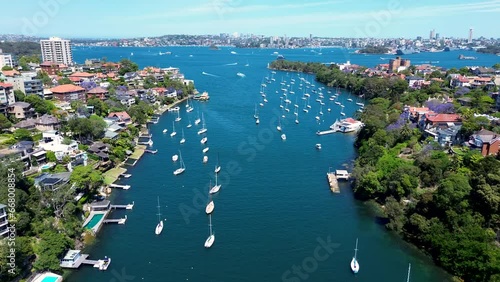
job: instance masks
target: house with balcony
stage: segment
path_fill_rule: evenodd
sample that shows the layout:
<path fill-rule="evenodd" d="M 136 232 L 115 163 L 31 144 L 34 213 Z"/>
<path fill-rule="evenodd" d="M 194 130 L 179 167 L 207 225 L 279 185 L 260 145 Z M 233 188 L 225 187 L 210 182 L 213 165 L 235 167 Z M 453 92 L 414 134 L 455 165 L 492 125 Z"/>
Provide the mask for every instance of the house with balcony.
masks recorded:
<path fill-rule="evenodd" d="M 9 231 L 8 225 L 9 227 L 8 221 L 7 206 L 3 204 L 0 204 L 0 236 L 6 236 L 6 235 Z"/>
<path fill-rule="evenodd" d="M 117 94 L 116 97 L 116 99 L 120 101 L 120 103 L 128 107 L 129 107 L 134 104 L 135 104 L 135 97 L 133 97 L 127 94 Z"/>
<path fill-rule="evenodd" d="M 112 112 L 108 114 L 108 118 L 116 118 L 117 122 L 120 124 L 122 124 L 127 125 L 132 124 L 132 120 L 128 113 L 124 111 L 120 112 Z"/>
<path fill-rule="evenodd" d="M 34 142 L 30 141 L 20 141 L 13 145 L 8 148 L 0 150 L 0 159 L 14 159 L 18 161 L 23 162 L 25 170 L 31 169 L 32 163 L 36 162 L 36 164 L 42 164 L 46 162 L 46 151 L 41 148 L 34 148 Z"/>
<path fill-rule="evenodd" d="M 444 114 L 430 113 L 426 113 L 423 119 L 419 122 L 418 126 L 423 129 L 429 129 L 433 127 L 449 127 L 453 125 L 461 125 L 462 121 L 459 115 L 457 114 Z"/>
<path fill-rule="evenodd" d="M 16 102 L 10 105 L 9 104 L 7 111 L 9 115 L 13 116 L 17 119 L 19 120 L 23 120 L 31 118 L 35 116 L 35 111 L 33 107 L 28 103 L 24 102 Z"/>
<path fill-rule="evenodd" d="M 88 149 L 87 151 L 99 157 L 99 160 L 104 161 L 108 161 L 109 159 L 109 150 L 111 149 L 111 145 L 103 143 L 104 142 L 94 142 Z"/>
<path fill-rule="evenodd" d="M 93 98 L 97 98 L 101 100 L 106 100 L 109 94 L 108 90 L 98 86 L 92 89 L 87 92 L 87 97 L 88 99 Z"/>
<path fill-rule="evenodd" d="M 39 146 L 45 150 L 54 152 L 57 160 L 61 161 L 65 156 L 69 156 L 71 161 L 82 158 L 86 160 L 86 153 L 78 149 L 78 143 L 73 140 L 69 140 L 69 142 L 64 142 L 64 138 L 60 135 L 58 131 L 52 130 L 54 131 L 46 131 L 42 133 L 42 139 L 39 143 Z"/>
<path fill-rule="evenodd" d="M 476 132 L 471 136 L 469 140 L 469 144 L 471 147 L 480 149 L 483 156 L 493 155 L 497 155 L 499 151 L 500 145 L 500 134 L 490 131 L 483 129 L 477 132 Z"/>
<path fill-rule="evenodd" d="M 6 114 L 8 105 L 15 103 L 15 98 L 13 90 L 13 85 L 8 83 L 4 83 L 0 82 L 0 114 Z"/>
<path fill-rule="evenodd" d="M 422 84 L 425 80 L 424 78 L 416 76 L 408 76 L 404 79 L 407 81 L 410 88 L 419 89 L 421 88 Z"/>
<path fill-rule="evenodd" d="M 85 89 L 79 86 L 74 85 L 70 84 L 63 84 L 65 85 L 61 85 L 51 88 L 50 90 L 52 93 L 55 99 L 66 102 L 79 101 L 86 102 L 86 96 Z"/>

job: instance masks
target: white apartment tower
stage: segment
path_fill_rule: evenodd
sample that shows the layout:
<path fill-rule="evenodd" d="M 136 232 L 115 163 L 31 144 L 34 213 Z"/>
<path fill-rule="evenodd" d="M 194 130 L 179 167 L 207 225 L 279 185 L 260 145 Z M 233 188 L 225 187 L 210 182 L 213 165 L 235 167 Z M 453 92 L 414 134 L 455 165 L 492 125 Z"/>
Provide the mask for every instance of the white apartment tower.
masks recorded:
<path fill-rule="evenodd" d="M 56 37 L 52 37 L 47 40 L 40 40 L 41 51 L 42 55 L 42 59 L 45 63 L 47 61 L 57 63 L 61 63 L 67 65 L 73 65 L 73 60 L 70 40 L 67 40 Z"/>
<path fill-rule="evenodd" d="M 468 43 L 472 43 L 473 35 L 473 28 L 470 28 L 469 30 Z"/>

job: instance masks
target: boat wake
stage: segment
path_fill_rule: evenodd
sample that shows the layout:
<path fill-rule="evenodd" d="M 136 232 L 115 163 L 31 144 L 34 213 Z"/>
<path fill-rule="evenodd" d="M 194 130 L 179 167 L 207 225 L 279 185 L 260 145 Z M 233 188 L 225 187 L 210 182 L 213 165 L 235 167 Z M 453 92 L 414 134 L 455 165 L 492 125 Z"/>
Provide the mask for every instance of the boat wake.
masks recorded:
<path fill-rule="evenodd" d="M 233 63 L 225 64 L 225 66 L 231 66 L 238 65 L 238 63 L 237 62 Z"/>
<path fill-rule="evenodd" d="M 219 76 L 212 74 L 204 72 L 201 73 L 204 75 L 215 77 L 219 77 Z"/>

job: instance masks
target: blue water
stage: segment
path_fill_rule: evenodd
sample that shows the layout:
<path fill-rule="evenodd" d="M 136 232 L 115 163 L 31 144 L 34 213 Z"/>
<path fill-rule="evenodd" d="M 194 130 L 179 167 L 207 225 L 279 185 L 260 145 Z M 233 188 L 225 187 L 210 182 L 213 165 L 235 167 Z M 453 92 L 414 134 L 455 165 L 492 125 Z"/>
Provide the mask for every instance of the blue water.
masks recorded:
<path fill-rule="evenodd" d="M 105 225 L 100 232 L 97 244 L 85 250 L 94 259 L 110 256 L 113 260 L 108 271 L 100 272 L 90 267 L 84 267 L 74 272 L 69 281 L 296 281 L 406 281 L 408 262 L 412 264 L 412 281 L 448 281 L 449 276 L 437 267 L 427 258 L 376 223 L 374 215 L 364 203 L 354 200 L 350 187 L 342 182 L 340 195 L 330 193 L 325 173 L 330 169 L 351 168 L 355 153 L 353 146 L 354 136 L 337 134 L 317 136 L 315 131 L 327 129 L 340 115 L 340 106 L 330 104 L 325 90 L 324 114 L 319 124 L 315 118 L 319 111 L 316 95 L 310 92 L 312 109 L 307 114 L 302 111 L 304 101 L 300 99 L 297 74 L 279 72 L 274 76 L 277 81 L 266 88 L 268 102 L 263 108 L 259 107 L 260 125 L 255 125 L 254 108 L 262 99 L 259 93 L 263 77 L 271 75 L 265 66 L 274 59 L 273 50 L 237 49 L 238 55 L 230 54 L 230 50 L 211 51 L 207 48 L 178 47 L 172 48 L 88 48 L 75 50 L 75 60 L 106 57 L 109 61 L 129 56 L 141 66 L 180 67 L 187 78 L 194 79 L 198 90 L 210 92 L 210 102 L 194 102 L 195 111 L 186 114 L 184 104 L 180 104 L 182 120 L 176 124 L 177 137 L 171 138 L 172 122 L 178 114 L 164 114 L 158 123 L 150 127 L 157 154 L 146 154 L 129 172 L 133 177 L 123 180 L 131 189 L 114 191 L 111 200 L 118 204 L 135 203 L 133 211 L 114 211 L 113 217 L 128 215 L 126 225 Z M 282 141 L 276 128 L 277 117 L 281 115 L 279 94 L 274 93 L 280 88 L 279 81 L 289 81 L 296 78 L 295 91 L 298 97 L 300 125 L 294 123 L 293 109 L 294 95 L 288 95 L 292 103 L 291 111 L 281 123 L 288 140 Z M 209 184 L 213 179 L 218 153 L 222 167 L 219 179 L 222 189 L 214 198 L 215 210 L 212 217 L 216 239 L 212 249 L 202 247 L 208 235 L 208 218 L 204 212 Z M 202 126 L 193 125 L 199 111 L 205 115 L 207 129 L 209 164 L 202 164 L 203 148 L 197 130 Z M 283 50 L 285 57 L 296 60 L 314 60 L 310 50 Z M 361 271 L 354 276 L 349 269 L 356 238 L 360 238 L 358 259 Z M 180 148 L 187 169 L 182 175 L 174 176 L 173 171 L 179 166 L 170 159 Z M 166 220 L 163 232 L 159 237 L 154 234 L 157 221 L 157 195 L 161 203 L 161 212 Z M 345 105 L 346 116 L 352 116 L 358 106 L 347 101 L 349 93 L 342 93 L 340 99 Z M 182 127 L 187 143 L 179 145 Z M 172 55 L 157 56 L 159 51 L 171 51 Z M 333 50 L 331 61 L 338 50 L 322 49 L 323 54 Z M 363 63 L 354 59 L 366 56 L 351 56 L 351 63 Z M 315 143 L 322 143 L 322 151 L 315 150 Z M 326 241 L 332 242 L 326 250 L 322 247 Z M 247 77 L 239 78 L 236 72 L 243 72 Z M 193 124 L 192 128 L 186 128 L 189 119 Z"/>

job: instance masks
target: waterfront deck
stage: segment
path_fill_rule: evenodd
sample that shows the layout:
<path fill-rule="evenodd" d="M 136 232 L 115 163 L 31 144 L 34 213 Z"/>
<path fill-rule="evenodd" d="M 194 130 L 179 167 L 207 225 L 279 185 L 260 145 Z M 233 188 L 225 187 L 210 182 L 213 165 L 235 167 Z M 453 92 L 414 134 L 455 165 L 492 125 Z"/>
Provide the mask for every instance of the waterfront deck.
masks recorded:
<path fill-rule="evenodd" d="M 328 183 L 329 181 L 330 190 L 335 193 L 340 193 L 340 191 L 336 175 L 332 172 L 328 172 L 327 175 Z"/>
<path fill-rule="evenodd" d="M 104 178 L 104 183 L 109 185 L 110 184 L 114 182 L 123 174 L 127 171 L 127 169 L 122 167 L 116 167 L 109 170 L 103 174 Z"/>
<path fill-rule="evenodd" d="M 106 219 L 102 222 L 106 223 L 110 223 L 125 224 L 125 223 L 127 219 L 127 217 L 126 214 L 124 218 L 116 219 Z"/>
<path fill-rule="evenodd" d="M 131 203 L 133 204 L 121 205 L 110 205 L 110 208 L 113 209 L 125 209 L 132 210 L 135 204 L 135 202 Z"/>
<path fill-rule="evenodd" d="M 127 190 L 131 188 L 131 186 L 129 185 L 122 185 L 114 184 L 110 184 L 109 187 L 112 188 L 117 188 Z"/>
<path fill-rule="evenodd" d="M 331 134 L 337 132 L 337 130 L 327 130 L 325 131 L 319 131 L 315 134 L 322 136 L 320 135 L 324 135 Z"/>
<path fill-rule="evenodd" d="M 144 150 L 145 153 L 147 153 L 155 154 L 159 151 L 157 150 Z"/>

